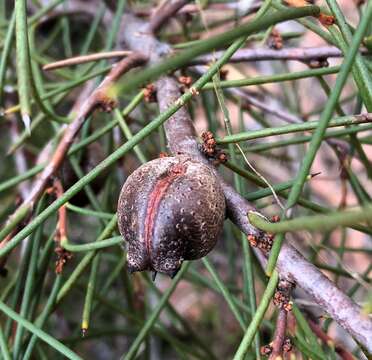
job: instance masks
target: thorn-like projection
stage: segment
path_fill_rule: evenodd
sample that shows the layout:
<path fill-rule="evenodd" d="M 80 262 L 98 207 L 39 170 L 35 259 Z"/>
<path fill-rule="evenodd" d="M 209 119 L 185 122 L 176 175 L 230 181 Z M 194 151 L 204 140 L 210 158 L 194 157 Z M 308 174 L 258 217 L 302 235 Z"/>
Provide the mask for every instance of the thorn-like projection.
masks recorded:
<path fill-rule="evenodd" d="M 157 271 L 152 271 L 152 280 L 154 283 L 157 275 Z"/>
<path fill-rule="evenodd" d="M 128 270 L 129 274 L 133 274 L 136 270 L 135 267 L 131 266 L 132 265 L 127 264 L 127 272 Z"/>
<path fill-rule="evenodd" d="M 321 172 L 318 172 L 314 173 L 310 175 L 311 177 L 312 178 L 313 178 L 321 174 Z"/>
<path fill-rule="evenodd" d="M 24 124 L 26 131 L 29 137 L 31 134 L 31 120 L 29 114 L 25 113 L 26 114 L 22 114 L 22 120 Z"/>
<path fill-rule="evenodd" d="M 174 272 L 169 273 L 169 275 L 171 278 L 172 279 L 176 276 L 179 270 L 180 269 L 177 269 L 173 271 Z"/>

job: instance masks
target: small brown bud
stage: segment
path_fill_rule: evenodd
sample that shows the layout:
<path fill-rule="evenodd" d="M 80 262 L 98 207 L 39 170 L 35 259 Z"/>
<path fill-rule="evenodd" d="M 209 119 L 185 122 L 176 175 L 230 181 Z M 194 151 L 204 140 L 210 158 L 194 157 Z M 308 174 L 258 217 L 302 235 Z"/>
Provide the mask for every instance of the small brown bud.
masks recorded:
<path fill-rule="evenodd" d="M 286 338 L 284 341 L 283 346 L 283 351 L 286 353 L 291 351 L 292 349 L 292 344 L 290 338 Z"/>
<path fill-rule="evenodd" d="M 144 100 L 149 103 L 151 102 L 155 102 L 156 100 L 156 96 L 155 98 L 156 93 L 156 89 L 154 84 L 148 84 L 144 89 Z"/>
<path fill-rule="evenodd" d="M 182 84 L 188 87 L 192 84 L 192 78 L 189 76 L 180 76 L 179 78 L 178 76 L 178 81 Z"/>
<path fill-rule="evenodd" d="M 273 217 L 272 215 L 271 222 L 276 223 L 280 221 L 280 216 L 278 215 L 274 215 Z"/>
<path fill-rule="evenodd" d="M 283 46 L 283 39 L 281 35 L 278 30 L 274 29 L 273 29 L 268 40 L 268 46 L 274 49 L 280 50 Z"/>
<path fill-rule="evenodd" d="M 221 81 L 222 80 L 226 80 L 227 76 L 229 72 L 229 70 L 225 69 L 220 69 L 219 73 Z"/>
<path fill-rule="evenodd" d="M 107 95 L 103 88 L 102 90 L 97 92 L 97 103 L 98 109 L 104 112 L 111 112 L 117 105 L 118 104 L 117 99 L 111 97 Z"/>
<path fill-rule="evenodd" d="M 250 235 L 247 236 L 247 238 L 249 242 L 252 247 L 257 247 L 258 243 L 256 236 L 250 234 Z"/>
<path fill-rule="evenodd" d="M 67 261 L 68 260 L 72 258 L 72 253 L 66 250 L 60 246 L 57 246 L 55 250 L 55 252 L 57 255 L 57 260 L 55 264 L 55 270 L 56 274 L 61 274 L 63 270 L 63 268 Z"/>
<path fill-rule="evenodd" d="M 260 348 L 260 351 L 261 355 L 265 356 L 269 356 L 272 353 L 273 349 L 271 345 L 269 344 L 267 345 L 265 345 Z"/>
<path fill-rule="evenodd" d="M 221 151 L 218 155 L 218 159 L 220 163 L 225 163 L 228 159 L 228 158 L 225 152 Z"/>
<path fill-rule="evenodd" d="M 292 302 L 288 302 L 288 303 L 283 304 L 283 309 L 288 312 L 292 311 L 293 307 L 293 303 Z"/>
<path fill-rule="evenodd" d="M 318 19 L 323 26 L 327 27 L 333 25 L 335 23 L 335 19 L 334 16 L 323 14 L 325 13 L 320 13 L 318 17 Z"/>

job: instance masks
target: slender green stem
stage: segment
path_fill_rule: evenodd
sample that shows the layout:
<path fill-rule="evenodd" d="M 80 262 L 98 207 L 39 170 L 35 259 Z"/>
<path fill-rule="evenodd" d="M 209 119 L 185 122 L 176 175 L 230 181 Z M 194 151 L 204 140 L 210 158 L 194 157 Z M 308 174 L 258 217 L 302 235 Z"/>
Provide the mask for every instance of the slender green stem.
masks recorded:
<path fill-rule="evenodd" d="M 44 93 L 44 89 L 42 78 L 37 64 L 29 58 L 29 62 L 28 65 L 30 73 L 30 82 L 36 104 L 38 105 L 40 109 L 46 116 L 55 121 L 63 123 L 69 123 L 72 121 L 68 117 L 60 116 L 51 109 L 50 104 L 45 100 L 41 100 Z M 29 39 L 31 51 L 36 48 L 34 39 L 35 35 L 35 27 L 32 27 L 30 33 Z"/>
<path fill-rule="evenodd" d="M 22 294 L 22 290 L 24 286 L 31 254 L 32 248 L 32 242 L 27 240 L 22 258 L 22 262 L 20 264 L 17 274 L 17 280 L 14 287 L 11 298 L 8 301 L 9 306 L 15 309 L 20 302 L 20 299 Z M 5 337 L 8 338 L 11 336 L 12 326 L 13 323 L 11 318 L 8 318 L 5 325 L 4 329 L 5 333 Z"/>
<path fill-rule="evenodd" d="M 258 144 L 249 146 L 243 148 L 243 151 L 256 153 L 258 152 L 262 152 L 273 149 L 287 146 L 300 144 L 311 141 L 313 135 L 306 135 L 302 136 L 296 136 L 290 139 L 283 140 L 272 142 L 268 142 L 270 143 L 265 142 Z M 371 125 L 361 126 L 362 125 L 352 126 L 344 129 L 332 131 L 327 131 L 324 136 L 323 139 L 342 137 L 346 135 L 355 134 L 361 132 L 368 131 L 372 129 L 372 123 Z"/>
<path fill-rule="evenodd" d="M 362 253 L 371 254 L 372 256 L 372 248 L 354 247 L 350 247 L 346 246 L 342 248 L 345 253 L 348 252 L 358 252 Z M 329 245 L 326 246 L 322 245 L 317 245 L 316 248 L 320 250 L 323 249 L 330 249 L 337 252 L 339 249 L 338 247 Z"/>
<path fill-rule="evenodd" d="M 61 240 L 61 246 L 68 251 L 73 252 L 82 252 L 95 250 L 102 249 L 109 247 L 110 247 L 121 244 L 123 240 L 121 236 L 118 236 L 114 237 L 102 240 L 101 241 L 83 244 L 73 244 L 69 243 L 66 239 Z"/>
<path fill-rule="evenodd" d="M 356 277 L 368 283 L 370 283 L 372 280 L 371 278 L 362 274 L 359 274 L 345 270 L 340 267 L 337 267 L 318 262 L 314 262 L 314 265 L 319 268 L 330 272 L 335 274 L 337 276 L 342 276 L 347 278 L 352 279 Z"/>
<path fill-rule="evenodd" d="M 35 322 L 36 325 L 41 328 L 43 327 L 55 303 L 56 297 L 60 287 L 62 280 L 62 276 L 57 275 L 55 280 L 53 286 L 46 303 L 39 317 Z M 24 355 L 22 360 L 27 360 L 31 357 L 33 349 L 38 339 L 37 335 L 32 335 L 28 344 Z"/>
<path fill-rule="evenodd" d="M 340 66 L 335 66 L 333 67 L 323 68 L 307 70 L 295 72 L 279 74 L 271 75 L 266 75 L 236 80 L 230 80 L 220 81 L 219 86 L 222 88 L 228 88 L 241 87 L 271 83 L 281 82 L 286 81 L 291 81 L 305 78 L 338 73 Z M 214 86 L 213 83 L 207 83 L 203 88 L 203 90 L 212 90 Z"/>
<path fill-rule="evenodd" d="M 133 135 L 129 127 L 120 111 L 121 110 L 115 109 L 114 112 L 115 120 L 118 122 L 121 129 L 125 137 L 129 140 Z M 141 146 L 136 145 L 133 149 L 139 160 L 142 164 L 146 163 L 147 161 L 146 157 L 142 151 L 140 147 Z"/>
<path fill-rule="evenodd" d="M 26 0 L 15 0 L 16 31 L 16 49 L 17 55 L 16 60 L 17 69 L 18 91 L 20 103 L 22 119 L 27 130 L 30 134 L 30 113 L 31 115 L 30 94 L 31 90 L 30 81 L 31 77 L 29 63 L 30 63 L 29 56 L 28 30 L 27 23 Z"/>
<path fill-rule="evenodd" d="M 255 226 L 271 233 L 281 233 L 298 231 L 302 230 L 317 231 L 326 231 L 331 230 L 339 226 L 351 226 L 363 222 L 367 222 L 372 220 L 372 205 L 369 205 L 356 211 L 341 211 L 332 213 L 325 215 L 305 216 L 296 218 L 291 220 L 281 221 L 277 223 L 271 223 L 267 221 L 260 215 L 253 211 L 249 212 L 248 215 L 249 221 Z"/>
<path fill-rule="evenodd" d="M 268 11 L 272 4 L 272 0 L 265 0 L 256 14 L 254 19 L 256 20 L 260 18 Z"/>
<path fill-rule="evenodd" d="M 99 211 L 96 211 L 80 207 L 74 205 L 69 203 L 66 204 L 67 209 L 71 210 L 72 211 L 83 215 L 96 217 L 104 219 L 110 219 L 112 218 L 114 214 L 110 213 L 103 212 Z"/>
<path fill-rule="evenodd" d="M 117 1 L 116 2 L 116 10 L 115 15 L 112 22 L 111 27 L 106 40 L 105 43 L 105 51 L 110 51 L 113 46 L 118 33 L 119 32 L 121 20 L 125 9 L 126 4 L 126 0 L 119 0 Z"/>
<path fill-rule="evenodd" d="M 254 131 L 247 132 L 243 132 L 223 137 L 225 138 L 217 138 L 216 140 L 218 144 L 226 144 L 250 140 L 271 136 L 287 134 L 297 132 L 308 131 L 316 129 L 320 126 L 321 122 L 320 121 L 310 121 L 305 123 L 285 125 L 280 127 L 268 128 L 263 129 Z M 331 120 L 326 124 L 326 128 L 350 125 L 353 125 L 365 122 L 369 122 L 370 119 L 361 115 L 351 115 L 347 116 L 338 118 Z"/>
<path fill-rule="evenodd" d="M 58 293 L 56 301 L 58 304 L 71 289 L 76 282 L 79 277 L 83 272 L 96 255 L 96 251 L 94 250 L 87 253 L 76 267 L 70 276 L 63 285 Z M 97 238 L 96 241 L 97 243 L 110 236 L 112 232 L 113 232 L 117 225 L 117 218 L 115 214 L 106 226 L 102 232 Z"/>
<path fill-rule="evenodd" d="M 43 341 L 48 344 L 57 351 L 69 359 L 74 360 L 81 360 L 83 359 L 74 352 L 53 337 L 42 330 L 29 321 L 22 317 L 5 304 L 0 301 L 0 311 L 4 313 L 7 316 L 15 321 L 20 325 L 21 325 L 41 339 Z"/>
<path fill-rule="evenodd" d="M 92 43 L 100 22 L 103 16 L 106 9 L 105 8 L 105 4 L 101 3 L 96 15 L 95 16 L 85 40 L 80 52 L 80 55 L 84 55 L 87 54 L 90 47 Z"/>
<path fill-rule="evenodd" d="M 205 256 L 202 260 L 204 265 L 208 271 L 211 275 L 213 279 L 220 291 L 222 295 L 225 299 L 230 309 L 234 315 L 240 326 L 243 330 L 245 329 L 246 325 L 240 313 L 240 312 L 234 302 L 231 295 L 226 287 L 221 280 L 216 271 L 216 270 L 206 257 Z"/>
<path fill-rule="evenodd" d="M 2 99 L 5 82 L 6 70 L 9 57 L 12 47 L 12 42 L 14 34 L 15 26 L 16 21 L 15 12 L 13 12 L 9 25 L 4 42 L 4 44 L 1 55 L 0 64 L 0 104 L 2 103 Z"/>
<path fill-rule="evenodd" d="M 294 180 L 290 180 L 292 181 L 289 181 L 278 184 L 272 186 L 272 189 L 268 188 L 261 189 L 253 192 L 249 192 L 245 197 L 248 201 L 254 201 L 272 195 L 272 190 L 273 188 L 275 192 L 279 193 L 292 187 L 294 182 Z M 311 176 L 309 176 L 309 181 L 311 178 Z"/>
<path fill-rule="evenodd" d="M 126 360 L 130 360 L 135 358 L 137 353 L 138 349 L 153 326 L 158 317 L 168 301 L 170 297 L 190 265 L 191 264 L 185 262 L 182 266 L 180 270 L 172 281 L 171 286 L 166 290 L 156 306 L 147 320 L 128 351 L 121 359 Z"/>
<path fill-rule="evenodd" d="M 36 165 L 27 171 L 1 183 L 0 184 L 0 192 L 6 191 L 22 182 L 32 177 L 42 171 L 45 166 L 46 165 Z"/>
<path fill-rule="evenodd" d="M 360 55 L 358 51 L 355 56 L 355 61 L 353 66 L 353 70 L 354 78 L 357 84 L 359 89 L 359 93 L 363 100 L 365 104 L 368 111 L 372 111 L 372 81 L 364 60 L 361 54 Z M 353 40 L 352 33 L 340 8 L 336 1 L 337 0 L 326 0 L 328 5 L 331 10 L 337 21 L 337 25 L 343 35 L 344 41 L 339 38 L 338 44 L 345 54 L 348 50 L 348 46 Z M 365 11 L 367 15 L 370 10 L 371 4 L 372 3 L 368 2 Z M 334 34 L 333 27 L 332 25 L 329 29 L 333 35 Z"/>
<path fill-rule="evenodd" d="M 317 353 L 313 351 L 315 349 L 309 349 L 309 347 L 307 343 L 302 338 L 298 337 L 294 338 L 292 338 L 294 345 L 304 354 L 310 358 L 316 360 L 321 360 L 325 359 L 321 357 Z"/>
<path fill-rule="evenodd" d="M 87 145 L 95 141 L 115 127 L 118 123 L 118 120 L 115 118 L 103 127 L 97 130 L 91 135 L 86 137 L 78 143 L 71 147 L 68 153 L 70 155 L 75 153 Z M 122 112 L 122 116 L 125 117 L 129 115 L 140 103 L 143 99 L 144 95 L 144 91 L 140 91 L 129 103 Z"/>
<path fill-rule="evenodd" d="M 187 320 L 180 314 L 177 311 L 169 301 L 166 306 L 166 309 L 171 316 L 182 325 L 185 330 L 192 338 L 204 352 L 205 352 L 209 359 L 217 360 L 217 357 L 213 353 L 207 343 L 202 339 L 200 337 L 189 324 Z M 146 276 L 146 281 L 148 285 L 155 294 L 159 299 L 163 295 L 162 293 L 149 278 L 150 277 Z"/>
<path fill-rule="evenodd" d="M 254 174 L 241 168 L 230 162 L 228 162 L 223 165 L 236 172 L 245 178 L 249 180 L 255 184 L 261 187 L 266 187 L 267 185 L 264 181 Z M 331 213 L 335 211 L 335 209 L 325 207 L 313 202 L 308 200 L 303 197 L 299 197 L 298 204 L 304 207 L 313 211 L 318 212 L 324 214 Z M 355 225 L 351 227 L 354 229 L 371 235 L 372 233 L 371 228 L 359 225 Z M 284 190 L 281 190 L 281 195 L 286 198 L 288 198 L 288 192 Z M 311 179 L 311 176 L 307 176 L 306 180 Z M 293 182 L 296 180 L 292 180 Z"/>
<path fill-rule="evenodd" d="M 14 153 L 19 147 L 25 143 L 29 136 L 26 130 L 25 130 L 21 132 L 21 133 L 15 141 L 11 144 L 7 153 L 9 154 L 9 155 Z M 32 122 L 31 125 L 31 133 L 47 119 L 47 117 L 44 113 L 40 112 L 39 113 L 39 114 L 34 117 Z M 51 102 L 54 105 L 60 104 L 61 101 L 68 95 L 66 92 L 55 97 Z"/>
<path fill-rule="evenodd" d="M 272 297 L 276 288 L 279 277 L 278 272 L 274 271 L 261 298 L 261 300 L 256 312 L 254 315 L 236 352 L 233 359 L 236 360 L 243 360 L 257 332 L 269 305 Z"/>
<path fill-rule="evenodd" d="M 65 93 L 69 90 L 70 90 L 86 82 L 86 81 L 108 72 L 111 68 L 111 66 L 108 66 L 84 76 L 80 77 L 76 80 L 74 80 L 70 82 L 65 85 L 61 86 L 54 90 L 52 90 L 48 92 L 41 96 L 41 100 L 46 100 L 52 98 L 53 96 Z M 20 110 L 20 105 L 16 105 L 12 107 L 5 110 L 5 113 L 8 114 L 16 112 Z"/>
<path fill-rule="evenodd" d="M 305 318 L 299 309 L 296 304 L 293 304 L 293 313 L 299 326 L 306 335 L 312 349 L 319 355 L 323 358 L 326 358 L 322 348 L 319 344 L 318 339 L 312 331 Z"/>
<path fill-rule="evenodd" d="M 64 54 L 66 58 L 72 57 L 72 49 L 71 40 L 70 23 L 69 19 L 67 16 L 63 16 L 61 20 L 62 28 L 62 40 L 63 44 Z M 66 11 L 67 7 L 66 9 L 66 3 L 64 3 L 63 6 Z"/>
<path fill-rule="evenodd" d="M 24 288 L 22 301 L 20 311 L 20 316 L 27 318 L 27 313 L 28 315 L 31 300 L 35 292 L 34 290 L 38 256 L 42 233 L 42 227 L 40 226 L 29 240 L 32 242 L 32 247 L 29 264 L 27 272 L 27 276 Z M 13 349 L 14 358 L 18 358 L 20 351 L 21 344 L 23 333 L 23 327 L 19 323 L 15 335 Z M 39 203 L 36 212 L 40 213 L 41 209 L 45 206 L 45 198 L 43 197 Z"/>
<path fill-rule="evenodd" d="M 87 196 L 91 205 L 92 205 L 95 210 L 96 211 L 100 212 L 102 211 L 101 206 L 97 198 L 97 194 L 95 193 L 90 185 L 91 184 L 86 184 L 83 190 Z M 69 161 L 71 165 L 73 170 L 78 178 L 84 177 L 84 173 L 76 158 L 78 157 L 75 155 L 73 155 L 69 157 Z M 105 223 L 104 219 L 101 223 Z"/>
<path fill-rule="evenodd" d="M 11 360 L 11 358 L 7 343 L 7 341 L 5 338 L 2 326 L 0 326 L 0 347 L 1 353 L 3 360 Z"/>
<path fill-rule="evenodd" d="M 99 271 L 100 254 L 96 254 L 98 255 L 93 259 L 88 283 L 87 288 L 84 305 L 82 319 L 81 328 L 83 335 L 88 331 L 90 324 L 91 313 L 94 293 L 96 285 L 97 277 L 98 269 Z"/>
<path fill-rule="evenodd" d="M 50 2 L 49 2 L 44 6 L 29 19 L 29 26 L 31 26 L 33 25 L 45 15 L 52 10 L 57 6 L 66 0 L 55 0 Z"/>

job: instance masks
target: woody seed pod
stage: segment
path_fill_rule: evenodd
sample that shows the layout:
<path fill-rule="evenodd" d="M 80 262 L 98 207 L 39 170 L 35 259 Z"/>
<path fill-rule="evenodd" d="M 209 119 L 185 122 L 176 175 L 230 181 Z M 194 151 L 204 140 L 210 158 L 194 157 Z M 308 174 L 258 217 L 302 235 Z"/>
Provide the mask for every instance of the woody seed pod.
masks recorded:
<path fill-rule="evenodd" d="M 129 176 L 121 191 L 118 204 L 118 217 L 119 229 L 127 245 L 128 270 L 131 272 L 149 270 L 164 273 L 172 277 L 176 274 L 184 260 L 192 260 L 201 258 L 211 251 L 222 228 L 225 214 L 225 199 L 217 178 L 207 166 L 184 155 L 159 158 L 144 164 Z"/>

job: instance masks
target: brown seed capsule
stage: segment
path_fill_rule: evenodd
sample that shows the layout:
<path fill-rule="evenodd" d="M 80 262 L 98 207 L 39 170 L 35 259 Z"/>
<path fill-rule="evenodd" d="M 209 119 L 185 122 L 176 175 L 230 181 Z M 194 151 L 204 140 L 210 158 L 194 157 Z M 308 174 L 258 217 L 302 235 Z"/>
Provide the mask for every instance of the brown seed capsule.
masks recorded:
<path fill-rule="evenodd" d="M 144 164 L 129 176 L 121 191 L 118 204 L 118 217 L 119 229 L 124 239 L 128 243 L 127 250 L 128 268 L 129 272 L 149 270 L 164 273 L 172 277 L 176 274 L 184 260 L 193 260 L 203 257 L 214 247 L 223 224 L 225 213 L 225 199 L 221 188 L 214 174 L 207 166 L 184 155 L 160 158 Z"/>

